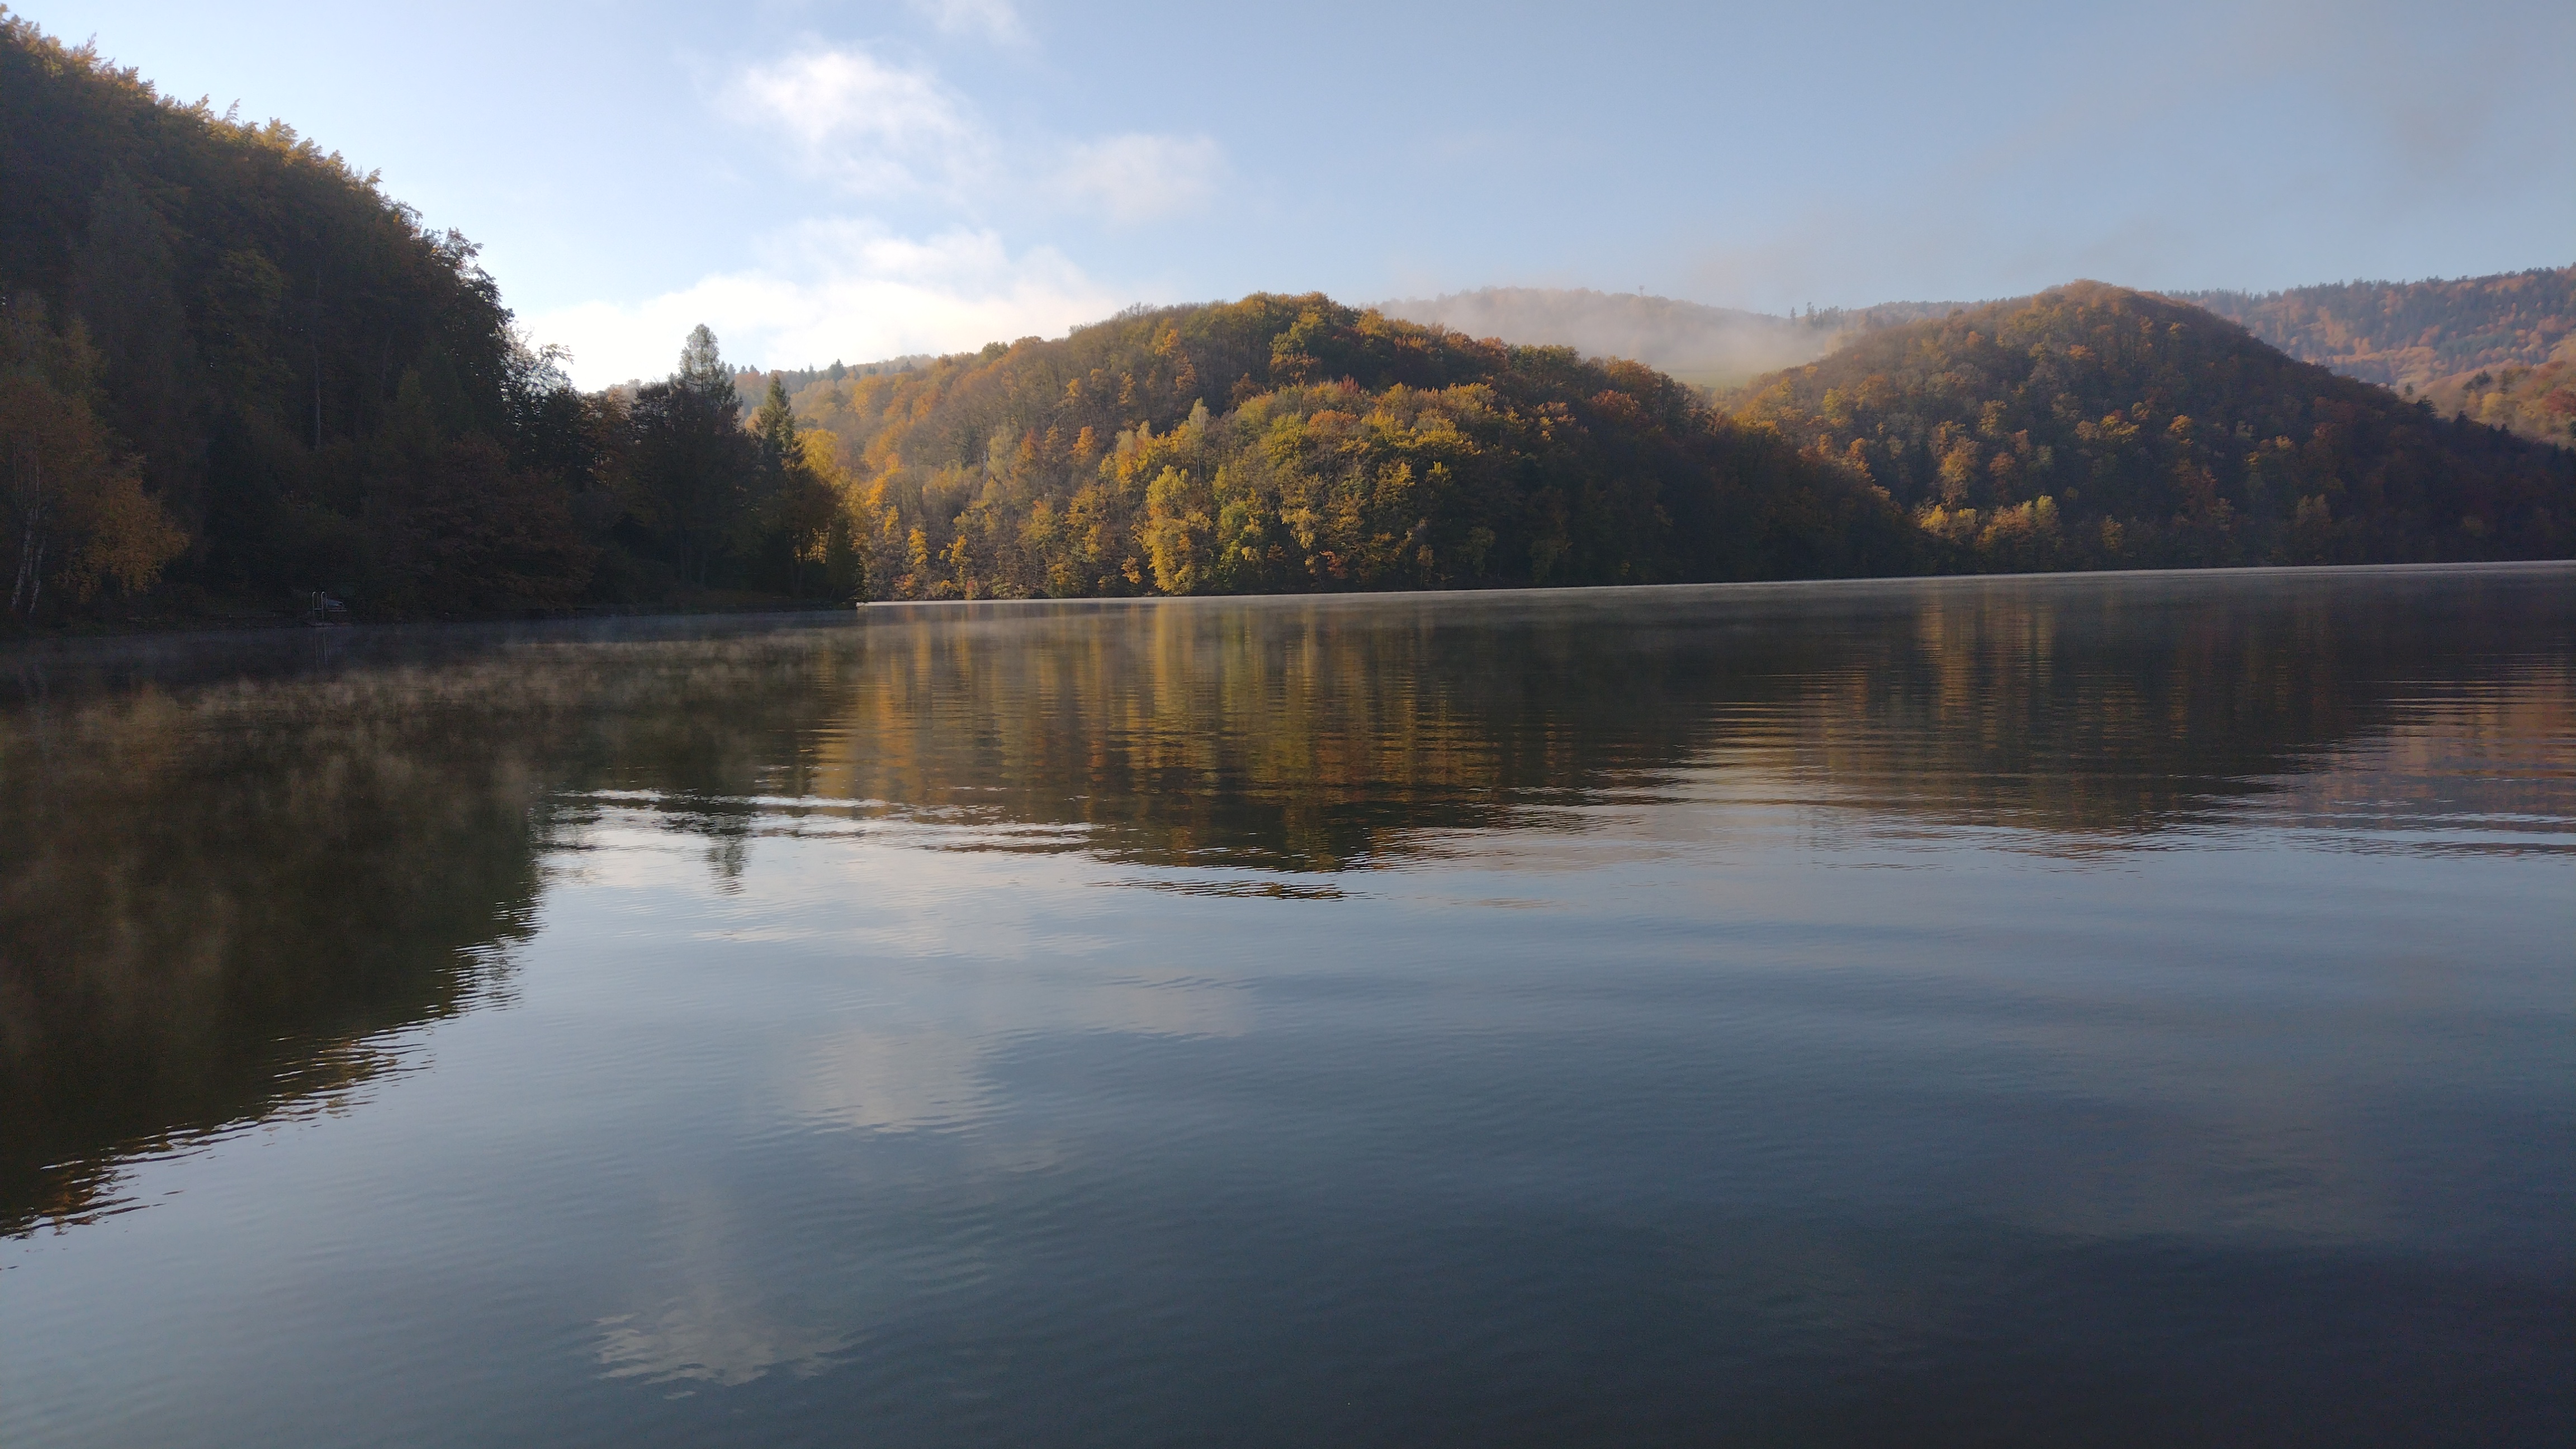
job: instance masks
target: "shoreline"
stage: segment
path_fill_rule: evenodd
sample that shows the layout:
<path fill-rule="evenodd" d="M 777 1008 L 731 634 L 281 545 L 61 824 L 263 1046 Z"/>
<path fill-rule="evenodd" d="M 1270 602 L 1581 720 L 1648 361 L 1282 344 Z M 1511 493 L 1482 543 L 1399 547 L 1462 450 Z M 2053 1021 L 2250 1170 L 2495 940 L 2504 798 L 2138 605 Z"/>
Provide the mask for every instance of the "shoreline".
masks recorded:
<path fill-rule="evenodd" d="M 1302 603 L 1345 607 L 1389 599 L 1499 601 L 1622 597 L 1745 596 L 1799 592 L 1861 593 L 1928 586 L 1966 588 L 2093 579 L 2140 583 L 2195 578 L 2427 576 L 2451 573 L 2516 574 L 2576 571 L 2576 558 L 2490 561 L 2239 566 L 2006 573 L 1851 576 L 1799 579 L 1511 588 L 1371 590 L 1254 594 L 1098 596 L 999 599 L 873 600 L 834 604 L 781 604 L 698 609 L 614 607 L 475 618 L 375 620 L 317 626 L 283 618 L 256 622 L 214 619 L 177 624 L 45 634 L 31 632 L 0 640 L 0 664 L 35 664 L 51 658 L 100 658 L 170 646 L 380 640 L 426 636 L 459 639 L 519 633 L 569 635 L 593 626 L 613 633 L 631 625 L 651 633 L 653 625 L 739 625 L 762 621 L 822 621 L 839 615 L 899 614 L 906 611 L 1085 611 L 1143 607 Z"/>

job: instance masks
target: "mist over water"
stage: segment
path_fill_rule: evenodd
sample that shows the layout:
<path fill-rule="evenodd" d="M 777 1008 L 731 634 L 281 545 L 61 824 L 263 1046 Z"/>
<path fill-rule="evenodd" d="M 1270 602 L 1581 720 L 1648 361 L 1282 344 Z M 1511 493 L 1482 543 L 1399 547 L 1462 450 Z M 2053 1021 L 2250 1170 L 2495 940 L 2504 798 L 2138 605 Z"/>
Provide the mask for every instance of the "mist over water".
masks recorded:
<path fill-rule="evenodd" d="M 2553 1443 L 2576 1408 L 2576 573 L 2536 566 L 1079 604 L 902 606 L 792 619 L 315 634 L 27 651 L 0 681 L 0 1442 L 1048 1442 Z"/>

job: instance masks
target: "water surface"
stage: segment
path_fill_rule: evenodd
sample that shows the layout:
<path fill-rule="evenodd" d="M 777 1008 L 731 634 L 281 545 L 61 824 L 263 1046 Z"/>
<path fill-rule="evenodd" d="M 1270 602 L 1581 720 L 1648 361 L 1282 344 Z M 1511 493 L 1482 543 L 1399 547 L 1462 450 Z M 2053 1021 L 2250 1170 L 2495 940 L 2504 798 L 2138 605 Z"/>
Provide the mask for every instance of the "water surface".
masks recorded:
<path fill-rule="evenodd" d="M 1282 600 L 879 608 L 823 618 L 309 634 L 28 649 L 0 665 L 0 1444 L 2566 1443 L 2576 1409 L 2576 570 L 2527 568 L 2320 571 Z"/>

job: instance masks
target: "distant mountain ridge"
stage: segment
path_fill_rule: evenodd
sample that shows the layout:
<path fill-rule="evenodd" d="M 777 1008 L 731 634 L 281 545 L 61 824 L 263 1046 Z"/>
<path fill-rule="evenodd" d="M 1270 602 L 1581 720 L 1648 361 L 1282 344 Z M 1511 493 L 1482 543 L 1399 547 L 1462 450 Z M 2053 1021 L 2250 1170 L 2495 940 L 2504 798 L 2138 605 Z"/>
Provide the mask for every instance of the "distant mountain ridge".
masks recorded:
<path fill-rule="evenodd" d="M 2576 267 L 2557 267 L 2476 277 L 2405 282 L 2359 281 L 2312 286 L 2261 294 L 2232 291 L 2170 292 L 2162 294 L 2224 316 L 2291 356 L 2394 389 L 2416 387 L 2485 369 L 2540 366 L 2576 328 Z"/>
<path fill-rule="evenodd" d="M 2542 441 L 2567 442 L 2576 423 L 2576 385 L 2566 376 L 2576 365 L 2576 266 L 2444 280 L 2334 283 L 2259 294 L 2233 290 L 2173 291 L 2160 294 L 2229 319 L 2289 356 L 2403 393 L 2435 396 L 2438 406 Z M 1786 317 L 1656 296 L 1575 289 L 1500 287 L 1380 303 L 1384 314 L 1515 344 L 1571 346 L 1589 357 L 1638 360 L 1697 386 L 1725 392 L 1760 374 L 1812 362 L 1864 334 L 1994 303 L 1896 302 L 1855 309 L 1821 309 Z"/>
<path fill-rule="evenodd" d="M 751 367 L 738 368 L 735 373 L 735 387 L 746 413 L 758 407 L 765 397 L 770 382 L 773 378 L 791 395 L 821 381 L 839 382 L 850 378 L 916 370 L 939 360 L 935 354 L 908 354 L 894 358 L 859 364 L 847 364 L 837 360 L 828 366 L 767 370 Z"/>

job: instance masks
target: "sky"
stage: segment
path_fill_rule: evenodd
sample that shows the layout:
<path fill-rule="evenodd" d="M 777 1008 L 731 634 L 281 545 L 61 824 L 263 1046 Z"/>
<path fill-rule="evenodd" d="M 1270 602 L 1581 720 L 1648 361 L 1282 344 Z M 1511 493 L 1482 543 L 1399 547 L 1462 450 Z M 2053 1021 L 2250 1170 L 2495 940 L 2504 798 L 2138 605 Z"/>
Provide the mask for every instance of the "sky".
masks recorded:
<path fill-rule="evenodd" d="M 88 41 L 172 94 L 287 122 L 474 242 L 533 341 L 565 345 L 583 386 L 668 373 L 691 325 L 710 324 L 734 363 L 795 368 L 1057 334 L 1125 307 L 1318 289 L 1355 304 L 1498 285 L 1580 286 L 1763 309 L 2015 296 L 2078 277 L 2170 290 L 2469 275 L 2576 261 L 2576 4 L 2501 0 L 2472 8 L 2289 0 L 1957 4 L 1304 4 L 1294 7 L 999 0 L 706 3 L 450 0 L 441 6 L 36 0 L 11 7 L 67 42 Z"/>

